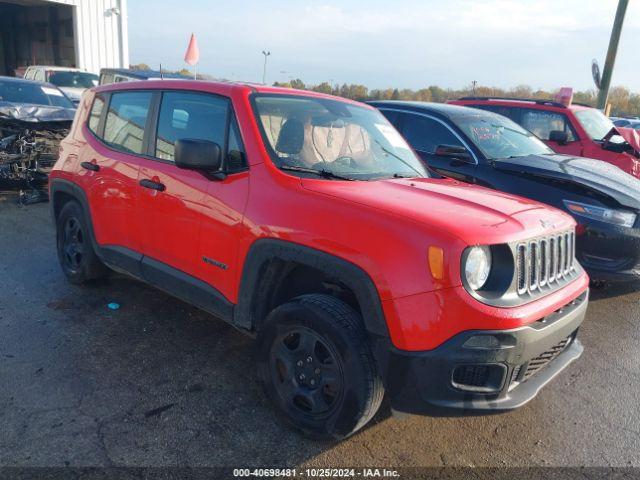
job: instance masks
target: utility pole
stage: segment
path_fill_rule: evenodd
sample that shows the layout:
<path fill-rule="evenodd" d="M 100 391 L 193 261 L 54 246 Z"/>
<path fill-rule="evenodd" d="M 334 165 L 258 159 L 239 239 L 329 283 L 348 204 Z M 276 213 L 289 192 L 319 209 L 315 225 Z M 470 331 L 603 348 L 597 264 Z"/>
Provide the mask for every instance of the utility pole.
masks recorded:
<path fill-rule="evenodd" d="M 270 51 L 264 51 L 263 49 L 262 53 L 264 56 L 263 78 L 262 84 L 266 84 L 266 78 L 267 60 L 268 56 L 272 55 L 271 54 Z"/>
<path fill-rule="evenodd" d="M 476 86 L 478 82 L 475 80 L 473 80 L 472 83 L 472 88 L 473 96 L 477 95 L 476 94 Z"/>
<path fill-rule="evenodd" d="M 602 110 L 605 110 L 607 103 L 611 79 L 616 57 L 620 37 L 624 19 L 629 0 L 619 0 L 611 35 L 605 63 L 602 75 L 601 86 L 598 95 L 597 107 Z"/>

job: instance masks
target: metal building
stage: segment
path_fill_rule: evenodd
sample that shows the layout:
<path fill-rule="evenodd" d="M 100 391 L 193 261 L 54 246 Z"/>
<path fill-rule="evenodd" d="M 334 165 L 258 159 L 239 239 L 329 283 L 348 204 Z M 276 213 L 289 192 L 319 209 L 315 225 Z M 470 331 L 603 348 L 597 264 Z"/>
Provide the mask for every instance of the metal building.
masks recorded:
<path fill-rule="evenodd" d="M 96 73 L 103 67 L 120 68 L 129 68 L 129 58 L 127 22 L 127 0 L 0 0 L 0 75 L 21 75 L 25 67 L 32 65 L 45 65 L 72 66 Z"/>

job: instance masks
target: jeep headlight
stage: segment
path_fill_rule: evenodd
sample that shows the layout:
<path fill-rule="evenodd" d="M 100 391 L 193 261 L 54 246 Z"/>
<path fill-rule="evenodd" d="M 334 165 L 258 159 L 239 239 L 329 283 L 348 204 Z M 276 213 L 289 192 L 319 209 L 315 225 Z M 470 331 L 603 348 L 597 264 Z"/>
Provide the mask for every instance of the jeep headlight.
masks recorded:
<path fill-rule="evenodd" d="M 637 215 L 633 212 L 617 209 L 613 209 L 566 200 L 563 201 L 569 211 L 577 215 L 611 224 L 630 228 L 634 226 Z"/>
<path fill-rule="evenodd" d="M 475 246 L 467 249 L 463 272 L 467 284 L 472 290 L 476 291 L 482 288 L 486 283 L 489 277 L 491 270 L 492 257 L 490 248 L 487 246 Z"/>

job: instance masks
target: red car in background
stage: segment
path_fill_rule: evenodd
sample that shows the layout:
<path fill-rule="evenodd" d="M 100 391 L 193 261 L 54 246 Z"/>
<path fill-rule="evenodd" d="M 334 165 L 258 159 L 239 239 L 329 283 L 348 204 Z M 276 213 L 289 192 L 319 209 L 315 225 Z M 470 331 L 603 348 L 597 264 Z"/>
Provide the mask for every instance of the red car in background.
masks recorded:
<path fill-rule="evenodd" d="M 537 136 L 558 153 L 602 160 L 617 166 L 635 177 L 640 178 L 640 136 L 632 129 L 616 127 L 611 120 L 599 110 L 589 106 L 573 103 L 568 105 L 550 100 L 480 97 L 465 97 L 448 103 L 483 109 L 506 116 Z"/>

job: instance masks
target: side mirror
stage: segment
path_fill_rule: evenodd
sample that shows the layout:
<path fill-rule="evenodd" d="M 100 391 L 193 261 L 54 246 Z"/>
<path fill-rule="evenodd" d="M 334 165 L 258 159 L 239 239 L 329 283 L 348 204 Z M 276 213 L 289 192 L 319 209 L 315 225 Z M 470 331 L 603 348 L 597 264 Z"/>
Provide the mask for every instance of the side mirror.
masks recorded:
<path fill-rule="evenodd" d="M 549 141 L 555 142 L 559 144 L 560 145 L 566 145 L 568 142 L 568 134 L 564 131 L 554 130 L 549 132 Z"/>
<path fill-rule="evenodd" d="M 438 145 L 435 150 L 434 155 L 442 157 L 448 157 L 457 159 L 462 160 L 470 160 L 471 156 L 470 152 L 465 148 L 460 146 L 444 145 Z"/>
<path fill-rule="evenodd" d="M 176 166 L 183 169 L 198 170 L 213 172 L 219 171 L 222 165 L 222 153 L 220 145 L 211 141 L 196 139 L 178 139 L 175 144 L 175 162 Z"/>

